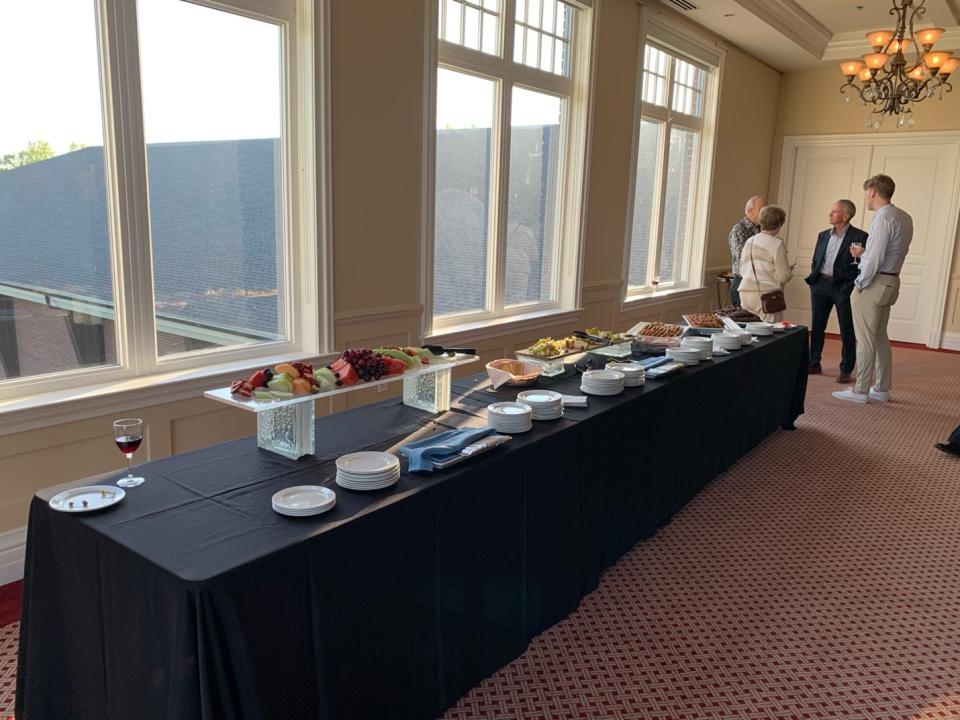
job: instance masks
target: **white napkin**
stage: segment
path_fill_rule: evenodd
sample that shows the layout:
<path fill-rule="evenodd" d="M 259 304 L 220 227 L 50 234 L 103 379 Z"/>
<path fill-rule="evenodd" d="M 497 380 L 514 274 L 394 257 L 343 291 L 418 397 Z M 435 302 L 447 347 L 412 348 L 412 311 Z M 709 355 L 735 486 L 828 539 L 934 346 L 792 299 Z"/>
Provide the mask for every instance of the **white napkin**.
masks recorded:
<path fill-rule="evenodd" d="M 513 375 L 511 373 L 495 368 L 488 367 L 486 369 L 490 380 L 494 389 L 497 389 L 512 379 Z"/>
<path fill-rule="evenodd" d="M 562 395 L 562 402 L 564 407 L 587 407 L 588 398 L 585 396 L 580 396 Z"/>

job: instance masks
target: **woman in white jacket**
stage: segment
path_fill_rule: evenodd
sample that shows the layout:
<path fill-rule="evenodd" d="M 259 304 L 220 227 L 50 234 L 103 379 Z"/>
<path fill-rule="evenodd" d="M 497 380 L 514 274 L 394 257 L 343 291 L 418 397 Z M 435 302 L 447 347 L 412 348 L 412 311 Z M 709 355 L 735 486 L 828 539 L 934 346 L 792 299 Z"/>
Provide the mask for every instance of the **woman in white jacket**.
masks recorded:
<path fill-rule="evenodd" d="M 780 322 L 783 318 L 783 313 L 763 313 L 760 295 L 780 289 L 792 278 L 793 266 L 789 261 L 784 241 L 777 236 L 786 219 L 786 212 L 780 207 L 771 205 L 762 208 L 759 217 L 760 232 L 752 237 L 745 243 L 741 253 L 740 264 L 742 280 L 739 289 L 741 300 L 741 306 L 768 322 Z"/>

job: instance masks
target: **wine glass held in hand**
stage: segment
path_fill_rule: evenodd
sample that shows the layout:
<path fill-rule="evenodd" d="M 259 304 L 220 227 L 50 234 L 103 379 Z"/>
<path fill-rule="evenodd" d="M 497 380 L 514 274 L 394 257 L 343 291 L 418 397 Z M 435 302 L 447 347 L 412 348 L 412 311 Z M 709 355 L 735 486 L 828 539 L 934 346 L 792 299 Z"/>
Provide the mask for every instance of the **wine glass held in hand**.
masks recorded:
<path fill-rule="evenodd" d="M 863 252 L 863 247 L 862 243 L 856 242 L 852 242 L 850 246 L 850 251 L 854 258 L 854 262 L 858 267 L 860 263 L 860 257 Z"/>
<path fill-rule="evenodd" d="M 117 485 L 125 488 L 138 486 L 144 482 L 144 477 L 134 477 L 132 469 L 132 461 L 133 455 L 139 447 L 142 441 L 143 420 L 130 418 L 118 420 L 113 423 L 115 441 L 119 449 L 128 459 L 128 475 L 117 481 Z"/>

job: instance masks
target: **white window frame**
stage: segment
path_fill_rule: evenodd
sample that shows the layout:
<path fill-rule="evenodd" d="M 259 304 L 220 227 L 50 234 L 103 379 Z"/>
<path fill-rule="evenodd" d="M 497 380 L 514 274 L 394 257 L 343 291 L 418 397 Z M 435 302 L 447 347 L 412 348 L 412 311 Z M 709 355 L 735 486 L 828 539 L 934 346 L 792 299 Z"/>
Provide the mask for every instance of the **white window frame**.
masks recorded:
<path fill-rule="evenodd" d="M 631 171 L 627 210 L 622 277 L 626 291 L 624 302 L 628 303 L 668 293 L 702 288 L 709 217 L 709 192 L 712 180 L 719 93 L 724 54 L 722 47 L 705 37 L 658 14 L 655 18 L 648 17 L 649 10 L 642 6 L 636 69 L 634 124 L 631 152 Z M 673 127 L 699 132 L 697 170 L 692 185 L 693 198 L 690 204 L 690 234 L 683 251 L 678 280 L 653 286 L 650 281 L 659 274 L 670 135 Z M 655 215 L 651 220 L 651 231 L 647 257 L 647 282 L 643 285 L 630 285 L 630 272 L 640 130 L 643 119 L 663 123 L 658 145 L 653 208 Z M 666 107 L 643 101 L 645 54 L 647 45 L 706 70 L 706 75 L 701 99 L 702 115 L 698 117 L 673 111 L 673 60 L 668 64 Z"/>
<path fill-rule="evenodd" d="M 88 389 L 102 392 L 105 387 L 123 388 L 155 378 L 168 382 L 178 375 L 194 377 L 207 369 L 210 373 L 280 355 L 313 355 L 328 351 L 332 335 L 332 269 L 330 245 L 329 182 L 328 48 L 329 0 L 190 0 L 195 4 L 278 25 L 282 35 L 283 129 L 283 230 L 286 240 L 284 317 L 287 340 L 230 348 L 212 348 L 160 357 L 157 345 L 146 158 L 141 97 L 137 4 L 132 0 L 97 0 L 96 7 L 104 136 L 104 170 L 113 290 L 117 364 L 0 380 L 0 398 L 14 408 L 23 400 L 32 404 L 44 393 L 56 394 L 58 402 L 68 390 L 82 397 Z"/>
<path fill-rule="evenodd" d="M 499 56 L 491 55 L 438 38 L 438 0 L 424 0 L 427 10 L 425 92 L 422 232 L 422 293 L 424 309 L 424 337 L 482 325 L 494 320 L 514 319 L 574 309 L 579 305 L 583 223 L 585 218 L 586 170 L 589 153 L 589 128 L 596 21 L 592 0 L 565 0 L 578 9 L 570 36 L 569 77 L 547 72 L 513 61 L 515 0 L 501 0 Z M 488 234 L 486 310 L 434 318 L 433 303 L 437 70 L 441 67 L 499 82 L 491 147 L 491 214 Z M 506 280 L 506 229 L 507 225 L 510 148 L 511 91 L 514 85 L 566 98 L 565 133 L 561 140 L 558 189 L 557 245 L 553 254 L 553 301 L 506 306 L 504 299 Z"/>

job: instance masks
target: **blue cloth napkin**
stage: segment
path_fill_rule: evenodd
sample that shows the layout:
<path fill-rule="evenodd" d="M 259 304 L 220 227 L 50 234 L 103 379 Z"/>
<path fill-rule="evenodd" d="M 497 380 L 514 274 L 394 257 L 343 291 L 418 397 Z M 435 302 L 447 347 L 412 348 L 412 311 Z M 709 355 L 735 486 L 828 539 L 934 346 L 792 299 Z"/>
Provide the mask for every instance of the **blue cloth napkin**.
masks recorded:
<path fill-rule="evenodd" d="M 493 427 L 484 427 L 446 431 L 430 437 L 408 443 L 400 449 L 400 453 L 408 458 L 408 471 L 432 471 L 434 467 L 434 461 L 442 461 L 460 453 L 463 448 L 483 438 L 496 432 Z"/>

